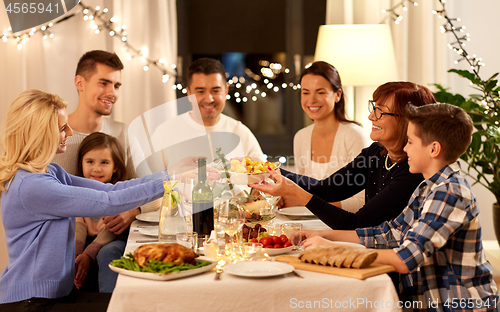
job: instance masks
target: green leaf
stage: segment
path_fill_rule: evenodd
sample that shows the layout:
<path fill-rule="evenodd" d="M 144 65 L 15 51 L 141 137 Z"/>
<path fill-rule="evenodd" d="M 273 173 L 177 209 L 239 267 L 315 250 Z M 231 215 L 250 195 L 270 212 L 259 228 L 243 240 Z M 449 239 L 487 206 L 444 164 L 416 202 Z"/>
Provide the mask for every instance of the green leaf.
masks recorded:
<path fill-rule="evenodd" d="M 484 87 L 484 91 L 486 92 L 490 92 L 494 90 L 492 89 L 495 88 L 498 82 L 497 80 L 489 80 Z"/>
<path fill-rule="evenodd" d="M 451 69 L 447 72 L 452 72 L 456 73 L 461 76 L 469 80 L 474 84 L 476 85 L 480 84 L 480 80 L 476 78 L 476 76 L 473 72 L 466 70 Z"/>
<path fill-rule="evenodd" d="M 469 144 L 469 149 L 473 152 L 471 153 L 476 153 L 480 150 L 482 142 L 481 141 L 481 135 L 479 132 L 475 132 L 472 136 L 472 141 L 470 145 Z"/>

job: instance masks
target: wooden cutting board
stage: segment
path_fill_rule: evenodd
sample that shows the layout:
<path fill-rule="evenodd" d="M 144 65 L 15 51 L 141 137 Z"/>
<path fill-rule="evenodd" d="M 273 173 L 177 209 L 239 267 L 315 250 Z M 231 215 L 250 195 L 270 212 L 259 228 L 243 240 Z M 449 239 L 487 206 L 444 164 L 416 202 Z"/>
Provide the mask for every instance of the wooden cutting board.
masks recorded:
<path fill-rule="evenodd" d="M 369 267 L 361 269 L 347 268 L 343 268 L 319 265 L 315 264 L 305 263 L 300 260 L 296 256 L 284 255 L 276 256 L 276 261 L 286 262 L 293 266 L 297 269 L 329 274 L 342 276 L 355 278 L 363 280 L 370 277 L 386 273 L 395 271 L 394 267 L 389 265 L 375 264 L 371 264 Z"/>

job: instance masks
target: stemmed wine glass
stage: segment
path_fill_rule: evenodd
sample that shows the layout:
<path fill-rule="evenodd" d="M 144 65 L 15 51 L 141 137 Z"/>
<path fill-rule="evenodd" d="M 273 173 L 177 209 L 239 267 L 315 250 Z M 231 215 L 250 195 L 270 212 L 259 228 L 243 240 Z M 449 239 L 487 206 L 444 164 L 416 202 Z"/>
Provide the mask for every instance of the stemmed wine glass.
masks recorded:
<path fill-rule="evenodd" d="M 238 198 L 233 198 L 223 201 L 218 201 L 216 209 L 217 210 L 216 217 L 215 221 L 220 229 L 224 231 L 226 235 L 226 255 L 233 259 L 236 259 L 235 244 L 239 244 L 239 240 L 233 241 L 236 234 L 240 232 L 245 221 L 245 212 Z"/>

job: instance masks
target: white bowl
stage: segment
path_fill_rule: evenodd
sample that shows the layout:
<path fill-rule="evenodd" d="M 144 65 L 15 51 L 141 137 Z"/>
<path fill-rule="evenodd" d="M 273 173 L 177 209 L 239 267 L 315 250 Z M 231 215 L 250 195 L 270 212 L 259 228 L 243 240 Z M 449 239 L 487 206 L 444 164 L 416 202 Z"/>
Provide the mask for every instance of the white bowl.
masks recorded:
<path fill-rule="evenodd" d="M 228 170 L 229 175 L 229 179 L 233 184 L 240 185 L 258 184 L 266 180 L 270 175 L 268 171 L 264 172 L 256 173 L 240 173 L 229 171 Z M 275 162 L 276 167 L 274 170 L 278 169 L 280 167 L 281 163 L 277 162 Z M 222 172 L 221 173 L 225 171 L 220 169 L 218 169 Z"/>
<path fill-rule="evenodd" d="M 284 254 L 288 252 L 293 251 L 294 246 L 288 246 L 290 247 L 280 248 L 262 248 L 262 252 L 264 252 L 268 254 L 270 256 L 274 256 Z"/>

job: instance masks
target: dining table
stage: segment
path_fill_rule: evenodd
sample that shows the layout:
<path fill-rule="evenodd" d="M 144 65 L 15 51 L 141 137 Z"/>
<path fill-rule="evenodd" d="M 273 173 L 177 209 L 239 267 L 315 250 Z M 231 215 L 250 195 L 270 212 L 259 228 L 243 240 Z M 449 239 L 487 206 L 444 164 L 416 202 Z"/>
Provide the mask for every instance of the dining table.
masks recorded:
<path fill-rule="evenodd" d="M 401 311 L 398 295 L 391 278 L 386 273 L 363 279 L 299 270 L 295 270 L 301 277 L 291 273 L 268 277 L 243 277 L 223 272 L 219 280 L 215 279 L 215 268 L 200 274 L 182 278 L 162 281 L 139 278 L 119 274 L 108 308 L 107 312 L 148 311 L 291 311 L 304 310 L 377 311 Z M 145 235 L 143 230 L 156 224 L 136 219 L 131 225 L 125 254 L 132 252 L 142 244 L 156 240 L 153 236 Z M 278 213 L 273 223 L 277 225 L 288 222 L 300 222 L 304 229 L 330 229 L 318 218 L 293 218 Z M 299 251 L 291 251 L 288 255 L 298 255 Z"/>

